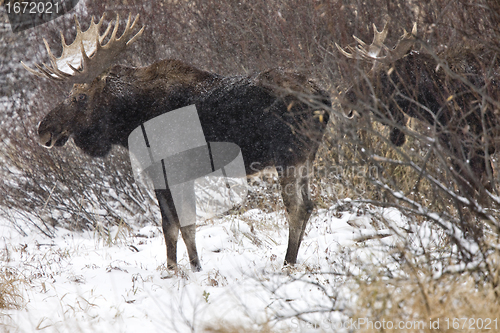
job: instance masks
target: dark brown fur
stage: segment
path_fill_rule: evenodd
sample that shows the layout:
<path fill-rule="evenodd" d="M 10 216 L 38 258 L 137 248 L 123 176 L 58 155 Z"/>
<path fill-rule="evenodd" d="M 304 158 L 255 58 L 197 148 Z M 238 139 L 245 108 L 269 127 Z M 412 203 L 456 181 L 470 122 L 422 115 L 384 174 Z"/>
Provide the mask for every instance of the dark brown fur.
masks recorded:
<path fill-rule="evenodd" d="M 419 119 L 435 127 L 441 144 L 450 151 L 456 169 L 466 181 L 461 184 L 470 191 L 491 189 L 487 174 L 491 165 L 487 156 L 495 151 L 494 142 L 499 133 L 499 124 L 497 116 L 499 110 L 500 84 L 500 61 L 497 55 L 479 50 L 463 50 L 459 53 L 447 56 L 441 55 L 439 57 L 424 53 L 412 52 L 391 65 L 379 69 L 366 80 L 360 80 L 347 92 L 342 102 L 344 108 L 363 110 L 361 100 L 365 104 L 373 105 L 373 90 L 377 101 L 376 114 L 382 122 L 393 127 L 390 138 L 393 143 L 399 146 L 405 143 L 405 135 L 401 128 L 406 124 L 405 115 Z M 483 100 L 483 96 L 488 96 L 493 100 Z M 470 87 L 484 91 L 480 94 Z M 449 65 L 449 73 L 442 67 Z M 487 138 L 489 142 L 487 152 L 485 142 Z"/>
<path fill-rule="evenodd" d="M 177 60 L 164 60 L 142 68 L 115 66 L 89 84 L 75 85 L 68 98 L 49 112 L 39 125 L 38 132 L 42 144 L 48 146 L 62 146 L 71 136 L 79 148 L 87 154 L 97 157 L 105 156 L 114 144 L 127 147 L 129 134 L 142 123 L 166 112 L 192 104 L 196 105 L 206 140 L 210 142 L 234 142 L 241 148 L 247 174 L 253 174 L 269 166 L 279 166 L 284 170 L 312 162 L 328 121 L 328 114 L 324 111 L 331 104 L 328 95 L 303 76 L 278 70 L 270 70 L 251 77 L 243 76 L 226 77 L 200 70 Z M 289 264 L 295 263 L 305 227 L 313 208 L 308 186 L 309 175 L 296 173 L 280 175 L 283 198 L 289 218 L 289 246 L 284 260 Z M 167 249 L 167 265 L 172 268 L 176 266 L 176 250 L 179 228 L 186 244 L 192 268 L 198 270 L 200 266 L 195 243 L 195 224 L 182 228 L 176 215 L 169 219 L 168 210 L 175 212 L 170 190 L 156 190 L 162 216 L 162 223 Z M 310 99 L 307 103 L 300 98 Z"/>

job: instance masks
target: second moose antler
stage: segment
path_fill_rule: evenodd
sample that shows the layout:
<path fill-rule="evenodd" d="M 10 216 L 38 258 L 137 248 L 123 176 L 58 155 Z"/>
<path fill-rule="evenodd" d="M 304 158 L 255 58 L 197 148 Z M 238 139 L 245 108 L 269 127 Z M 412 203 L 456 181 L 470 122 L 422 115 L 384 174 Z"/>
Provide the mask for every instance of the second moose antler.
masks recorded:
<path fill-rule="evenodd" d="M 411 33 L 409 33 L 405 30 L 399 41 L 393 49 L 388 48 L 384 43 L 388 30 L 387 23 L 386 23 L 383 30 L 379 32 L 373 23 L 374 35 L 372 43 L 367 47 L 365 42 L 355 36 L 352 37 L 360 44 L 355 47 L 347 46 L 348 53 L 335 42 L 336 46 L 343 55 L 351 59 L 357 59 L 369 61 L 374 61 L 384 63 L 391 63 L 398 59 L 402 58 L 414 44 L 416 40 L 417 28 L 417 24 L 415 23 L 412 29 Z M 386 54 L 385 56 L 378 56 L 383 49 Z"/>
<path fill-rule="evenodd" d="M 144 26 L 132 37 L 132 33 L 138 21 L 139 15 L 137 15 L 131 24 L 131 15 L 129 15 L 125 29 L 121 36 L 117 38 L 117 34 L 119 23 L 119 14 L 117 16 L 113 31 L 108 42 L 104 46 L 102 43 L 109 33 L 111 29 L 111 23 L 107 28 L 105 32 L 100 36 L 99 32 L 105 16 L 104 14 L 97 24 L 92 20 L 90 26 L 86 31 L 82 32 L 78 21 L 75 15 L 77 34 L 73 43 L 67 45 L 61 31 L 61 35 L 63 50 L 61 56 L 57 58 L 54 56 L 46 40 L 44 42 L 47 49 L 51 65 L 42 63 L 43 67 L 37 63 L 35 65 L 39 71 L 34 70 L 21 62 L 25 69 L 38 76 L 55 80 L 60 81 L 64 80 L 73 83 L 85 83 L 91 81 L 106 69 L 115 61 L 117 56 L 128 46 L 134 42 L 144 31 Z"/>

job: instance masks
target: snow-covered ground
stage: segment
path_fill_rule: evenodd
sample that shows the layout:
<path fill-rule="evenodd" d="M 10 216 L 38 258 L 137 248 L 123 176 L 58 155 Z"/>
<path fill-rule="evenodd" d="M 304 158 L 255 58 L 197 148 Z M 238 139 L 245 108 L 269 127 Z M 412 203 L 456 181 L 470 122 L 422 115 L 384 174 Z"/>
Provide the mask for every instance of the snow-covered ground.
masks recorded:
<path fill-rule="evenodd" d="M 58 229 L 56 238 L 47 238 L 34 231 L 23 237 L 5 220 L 0 223 L 0 258 L 3 269 L 9 268 L 19 274 L 25 281 L 19 284 L 26 304 L 22 309 L 3 311 L 0 321 L 8 332 L 117 332 L 197 332 L 208 326 L 262 327 L 266 323 L 275 330 L 306 332 L 348 331 L 341 328 L 342 323 L 350 319 L 349 306 L 356 296 L 349 290 L 349 278 L 344 275 L 349 269 L 349 260 L 354 256 L 368 255 L 366 246 L 359 246 L 359 241 L 377 233 L 386 235 L 388 231 L 372 229 L 369 216 L 340 211 L 333 209 L 314 211 L 299 253 L 299 265 L 293 268 L 283 269 L 282 264 L 287 245 L 288 230 L 283 212 L 267 213 L 255 209 L 238 216 L 227 216 L 198 224 L 197 244 L 203 268 L 202 272 L 194 273 L 190 270 L 184 245 L 180 239 L 178 258 L 181 269 L 176 275 L 165 268 L 166 254 L 163 236 L 159 227 L 147 227 L 134 231 L 116 227 L 108 237 L 98 231 L 84 233 Z M 387 210 L 387 217 L 400 222 L 403 220 L 397 211 Z M 314 312 L 299 316 L 303 312 Z"/>

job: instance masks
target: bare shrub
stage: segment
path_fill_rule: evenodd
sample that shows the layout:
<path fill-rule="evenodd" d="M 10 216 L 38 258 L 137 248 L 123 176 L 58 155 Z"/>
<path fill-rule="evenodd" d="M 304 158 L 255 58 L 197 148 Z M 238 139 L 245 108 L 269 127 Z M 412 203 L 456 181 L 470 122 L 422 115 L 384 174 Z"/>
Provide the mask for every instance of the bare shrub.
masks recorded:
<path fill-rule="evenodd" d="M 363 102 L 352 107 L 362 116 L 353 120 L 337 119 L 337 130 L 326 140 L 330 159 L 339 165 L 373 166 L 378 172 L 368 174 L 360 181 L 359 174 L 347 173 L 337 180 L 356 202 L 368 207 L 365 212 L 372 213 L 372 224 L 380 233 L 362 241 L 374 255 L 385 257 L 372 264 L 362 261 L 353 263 L 362 273 L 354 279 L 358 298 L 355 318 L 369 318 L 374 321 L 391 320 L 411 321 L 422 320 L 427 324 L 426 328 L 404 330 L 411 332 L 431 332 L 429 317 L 433 320 L 458 317 L 477 318 L 496 318 L 500 310 L 498 292 L 498 236 L 499 230 L 497 161 L 493 153 L 498 125 L 498 68 L 497 64 L 499 35 L 498 22 L 500 15 L 498 3 L 489 1 L 457 1 L 444 3 L 437 1 L 418 3 L 409 1 L 402 4 L 391 3 L 394 9 L 389 18 L 391 27 L 411 28 L 412 22 L 419 22 L 418 47 L 415 51 L 430 54 L 436 63 L 435 70 L 445 71 L 449 80 L 459 81 L 463 88 L 455 95 L 447 91 L 446 82 L 432 82 L 436 94 L 449 94 L 449 101 L 468 95 L 470 104 L 465 106 L 458 103 L 442 112 L 455 108 L 450 115 L 460 120 L 447 126 L 415 119 L 408 120 L 403 124 L 396 121 L 388 110 L 388 101 L 398 94 L 406 96 L 412 103 L 418 103 L 419 82 L 403 76 L 406 90 L 396 90 L 394 96 L 380 96 L 376 81 L 368 74 L 372 64 L 352 60 L 350 64 L 343 63 L 344 78 L 351 74 L 351 84 L 361 81 L 370 86 L 372 93 L 357 97 Z M 479 178 L 468 158 L 470 152 L 476 150 L 484 151 L 486 156 L 482 165 L 488 174 L 487 180 Z M 405 215 L 406 220 L 399 224 L 370 209 L 370 205 L 396 209 Z M 403 132 L 408 140 L 400 148 L 390 141 L 391 131 L 395 128 Z M 463 120 L 474 113 L 482 120 L 480 132 L 474 132 L 467 127 L 476 125 Z M 366 41 L 372 40 L 367 28 L 346 29 Z M 393 29 L 389 35 L 387 45 L 395 45 L 396 37 L 402 33 Z M 358 20 L 365 23 L 370 14 L 358 6 Z M 486 83 L 480 84 L 471 71 L 475 65 L 479 77 Z M 361 331 L 398 331 L 371 327 Z M 368 191 L 358 192 L 361 183 Z M 392 241 L 383 241 L 390 233 Z M 389 66 L 386 71 L 398 70 Z M 489 169 L 490 158 L 494 167 Z M 456 327 L 451 327 L 447 331 L 455 331 Z M 485 121 L 490 116 L 491 122 Z"/>

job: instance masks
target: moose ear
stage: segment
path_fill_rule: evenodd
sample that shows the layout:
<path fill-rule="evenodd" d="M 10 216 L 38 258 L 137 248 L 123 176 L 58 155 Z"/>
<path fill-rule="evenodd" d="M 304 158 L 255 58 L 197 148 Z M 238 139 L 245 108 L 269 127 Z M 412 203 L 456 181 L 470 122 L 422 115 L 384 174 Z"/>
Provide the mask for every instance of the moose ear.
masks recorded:
<path fill-rule="evenodd" d="M 102 82 L 108 84 L 114 81 L 115 81 L 118 76 L 116 73 L 111 70 L 110 70 L 103 74 L 101 78 Z"/>
<path fill-rule="evenodd" d="M 102 80 L 106 83 L 109 83 L 116 79 L 124 74 L 122 68 L 122 66 L 116 65 L 107 70 L 103 75 L 102 73 L 101 80 Z"/>

